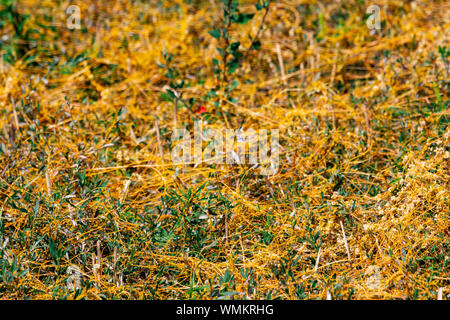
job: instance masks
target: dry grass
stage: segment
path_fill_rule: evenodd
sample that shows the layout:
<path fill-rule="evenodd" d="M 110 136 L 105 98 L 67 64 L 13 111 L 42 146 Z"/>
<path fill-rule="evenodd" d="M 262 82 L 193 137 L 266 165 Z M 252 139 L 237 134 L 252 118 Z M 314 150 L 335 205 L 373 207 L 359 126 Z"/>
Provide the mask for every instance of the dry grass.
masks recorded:
<path fill-rule="evenodd" d="M 80 1 L 83 30 L 67 30 L 65 9 L 70 1 L 21 0 L 17 9 L 20 14 L 31 14 L 23 29 L 38 31 L 20 37 L 12 46 L 13 27 L 6 22 L 1 32 L 1 52 L 18 52 L 12 61 L 0 64 L 0 297 L 4 299 L 88 298 L 155 299 L 325 299 L 328 293 L 335 299 L 436 299 L 440 289 L 443 300 L 450 297 L 449 247 L 449 131 L 448 88 L 449 8 L 444 1 L 375 1 L 382 9 L 382 31 L 371 33 L 363 18 L 370 1 L 334 1 L 290 0 L 273 3 L 260 35 L 261 49 L 251 55 L 231 78 L 239 81 L 231 102 L 208 94 L 216 84 L 211 58 L 217 57 L 217 42 L 207 32 L 220 23 L 220 8 L 215 1 L 152 1 L 152 6 L 138 1 Z M 280 129 L 281 169 L 267 180 L 252 168 L 236 165 L 187 165 L 177 172 L 170 158 L 170 140 L 174 118 L 173 104 L 162 99 L 160 92 L 170 82 L 161 68 L 163 48 L 173 55 L 173 66 L 188 85 L 183 90 L 185 99 L 196 98 L 191 110 L 183 104 L 179 105 L 177 123 L 192 129 L 194 119 L 201 117 L 212 127 Z M 259 11 L 252 22 L 231 30 L 244 46 L 249 46 L 248 34 L 256 34 L 263 13 Z M 254 5 L 247 5 L 242 11 L 255 12 Z M 194 113 L 202 105 L 205 113 Z"/>

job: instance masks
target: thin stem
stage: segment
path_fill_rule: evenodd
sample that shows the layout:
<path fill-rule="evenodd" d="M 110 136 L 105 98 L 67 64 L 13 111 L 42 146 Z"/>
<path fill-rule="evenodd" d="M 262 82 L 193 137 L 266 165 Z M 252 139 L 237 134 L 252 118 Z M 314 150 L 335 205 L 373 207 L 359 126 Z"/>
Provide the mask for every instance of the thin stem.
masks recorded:
<path fill-rule="evenodd" d="M 174 111 L 173 109 L 174 115 L 174 130 L 176 130 L 178 125 L 178 97 L 175 97 L 174 102 Z"/>
<path fill-rule="evenodd" d="M 231 25 L 231 18 L 232 0 L 228 0 L 226 7 L 224 9 L 224 16 L 225 20 L 224 22 L 224 26 L 222 30 L 222 36 L 223 34 L 225 44 L 223 48 L 222 57 L 222 65 L 223 63 L 222 72 L 221 87 L 222 93 L 220 99 L 220 107 L 221 113 L 228 128 L 229 124 L 227 119 L 225 113 L 222 108 L 223 97 L 227 95 L 228 79 L 227 74 L 228 70 L 227 68 L 228 56 L 229 38 L 228 31 Z"/>
<path fill-rule="evenodd" d="M 267 5 L 266 10 L 261 23 L 256 34 L 255 35 L 252 39 L 251 43 L 249 47 L 244 54 L 241 59 L 243 61 L 248 55 L 248 54 L 253 47 L 255 43 L 258 38 L 260 33 L 262 30 L 267 16 L 270 9 L 270 7 L 271 1 L 269 0 Z"/>

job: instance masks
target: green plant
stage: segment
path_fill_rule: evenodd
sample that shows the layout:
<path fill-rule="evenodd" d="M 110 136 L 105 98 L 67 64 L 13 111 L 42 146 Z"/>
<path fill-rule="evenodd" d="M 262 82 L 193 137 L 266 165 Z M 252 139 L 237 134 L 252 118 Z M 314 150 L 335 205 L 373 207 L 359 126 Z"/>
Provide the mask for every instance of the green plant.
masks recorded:
<path fill-rule="evenodd" d="M 180 79 L 180 74 L 179 70 L 174 67 L 172 63 L 173 61 L 173 55 L 164 49 L 162 53 L 164 60 L 164 64 L 158 64 L 159 67 L 165 71 L 165 75 L 169 81 L 169 87 L 165 91 L 161 93 L 161 97 L 165 100 L 173 103 L 174 108 L 173 112 L 174 122 L 174 126 L 176 129 L 178 122 L 178 112 L 179 102 L 182 101 L 183 92 L 181 90 L 185 85 L 185 80 Z"/>
<path fill-rule="evenodd" d="M 234 74 L 248 55 L 250 51 L 260 49 L 261 43 L 258 39 L 260 32 L 262 29 L 267 15 L 270 9 L 270 0 L 266 0 L 259 2 L 255 5 L 257 11 L 265 10 L 264 16 L 256 34 L 251 39 L 250 46 L 246 49 L 241 47 L 241 42 L 233 38 L 230 32 L 233 26 L 245 24 L 252 20 L 255 15 L 254 13 L 242 13 L 239 9 L 239 2 L 235 0 L 221 0 L 224 6 L 222 18 L 222 28 L 214 28 L 208 32 L 211 36 L 218 40 L 219 44 L 216 48 L 220 55 L 219 59 L 213 58 L 214 70 L 217 80 L 216 88 L 213 90 L 215 93 L 220 92 L 220 101 L 215 103 L 216 107 L 221 108 L 223 100 L 233 100 L 230 95 L 231 91 L 238 86 L 237 79 L 230 84 L 230 76 Z"/>
<path fill-rule="evenodd" d="M 0 5 L 3 7 L 0 11 L 0 27 L 3 28 L 7 27 L 8 25 L 12 27 L 13 34 L 8 41 L 4 43 L 0 42 L 0 50 L 4 51 L 3 56 L 4 61 L 11 64 L 23 57 L 31 50 L 33 42 L 31 38 L 32 34 L 36 32 L 35 30 L 24 27 L 30 16 L 20 13 L 17 7 L 17 2 L 14 0 L 1 0 Z"/>

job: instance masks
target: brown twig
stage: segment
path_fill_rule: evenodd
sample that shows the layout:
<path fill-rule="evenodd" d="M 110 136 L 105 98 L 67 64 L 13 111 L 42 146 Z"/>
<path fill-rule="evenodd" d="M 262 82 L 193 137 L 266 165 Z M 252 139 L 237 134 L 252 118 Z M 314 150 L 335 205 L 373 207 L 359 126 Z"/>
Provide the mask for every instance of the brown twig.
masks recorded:
<path fill-rule="evenodd" d="M 155 126 L 157 138 L 159 154 L 162 161 L 164 160 L 163 154 L 163 150 L 161 141 L 160 130 L 159 123 L 158 119 L 155 119 Z"/>
<path fill-rule="evenodd" d="M 117 284 L 117 248 L 115 245 L 113 253 L 113 282 L 116 286 Z"/>

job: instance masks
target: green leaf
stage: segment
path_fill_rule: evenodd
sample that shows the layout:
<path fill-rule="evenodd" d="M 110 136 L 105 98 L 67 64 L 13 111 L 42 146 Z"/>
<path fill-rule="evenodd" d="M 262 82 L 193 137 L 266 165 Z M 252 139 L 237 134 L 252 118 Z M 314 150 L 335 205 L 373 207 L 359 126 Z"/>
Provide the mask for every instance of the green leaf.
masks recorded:
<path fill-rule="evenodd" d="M 239 66 L 239 61 L 238 59 L 235 59 L 231 60 L 231 61 L 227 63 L 228 68 L 228 72 L 230 75 L 234 73 L 237 69 Z"/>
<path fill-rule="evenodd" d="M 173 91 L 168 89 L 166 91 L 169 96 L 173 99 L 177 98 L 176 97 Z"/>
<path fill-rule="evenodd" d="M 433 87 L 436 99 L 436 102 L 440 107 L 442 103 L 442 98 L 440 94 L 439 89 L 436 83 L 433 83 Z"/>
<path fill-rule="evenodd" d="M 173 100 L 169 94 L 162 92 L 160 94 L 162 99 L 165 101 L 167 101 L 172 102 Z"/>
<path fill-rule="evenodd" d="M 235 42 L 230 45 L 230 50 L 233 52 L 238 50 L 240 45 L 240 44 L 239 40 L 238 42 Z"/>
<path fill-rule="evenodd" d="M 230 90 L 234 90 L 238 85 L 239 84 L 238 80 L 234 80 L 231 85 Z"/>
<path fill-rule="evenodd" d="M 37 216 L 39 212 L 40 205 L 39 200 L 37 200 L 35 205 L 34 212 L 34 216 Z"/>
<path fill-rule="evenodd" d="M 227 292 L 222 292 L 221 291 L 220 296 L 225 296 L 223 297 L 237 295 L 239 294 L 239 292 L 233 291 L 225 291 Z"/>
<path fill-rule="evenodd" d="M 240 13 L 237 18 L 236 21 L 238 24 L 244 24 L 250 21 L 254 16 L 254 14 L 246 14 Z"/>
<path fill-rule="evenodd" d="M 263 9 L 267 9 L 269 7 L 270 1 L 271 0 L 265 0 L 263 1 L 262 2 L 262 3 L 258 1 L 258 2 L 255 6 L 258 11 L 262 10 Z"/>
<path fill-rule="evenodd" d="M 52 257 L 55 261 L 55 263 L 58 259 L 58 254 L 55 243 L 54 244 L 53 240 L 50 240 L 49 245 L 49 251 Z"/>
<path fill-rule="evenodd" d="M 261 47 L 261 42 L 258 40 L 256 40 L 252 45 L 252 49 L 257 50 L 259 50 Z"/>
<path fill-rule="evenodd" d="M 214 29 L 210 31 L 209 30 L 209 34 L 213 37 L 217 39 L 219 39 L 221 37 L 221 33 L 219 29 Z"/>

